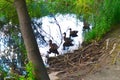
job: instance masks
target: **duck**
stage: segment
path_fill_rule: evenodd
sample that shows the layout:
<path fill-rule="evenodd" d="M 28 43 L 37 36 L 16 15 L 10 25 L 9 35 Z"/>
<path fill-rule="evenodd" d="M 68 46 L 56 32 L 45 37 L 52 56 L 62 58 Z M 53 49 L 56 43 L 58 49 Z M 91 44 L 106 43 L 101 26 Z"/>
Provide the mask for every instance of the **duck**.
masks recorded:
<path fill-rule="evenodd" d="M 65 42 L 72 42 L 73 41 L 70 37 L 66 37 L 66 33 L 64 31 L 63 36 L 64 34 L 63 38 Z"/>
<path fill-rule="evenodd" d="M 77 37 L 78 35 L 77 36 L 78 31 L 77 30 L 73 30 L 73 32 L 71 28 L 69 29 L 70 31 L 70 37 Z"/>
<path fill-rule="evenodd" d="M 89 32 L 90 28 L 89 26 L 90 26 L 84 19 L 83 24 L 83 31 L 88 30 Z"/>
<path fill-rule="evenodd" d="M 64 31 L 64 35 L 63 39 L 64 37 L 63 49 L 64 50 L 67 48 L 65 47 L 70 48 L 68 47 L 75 45 L 72 43 L 73 41 L 70 37 L 66 37 L 66 33 Z"/>
<path fill-rule="evenodd" d="M 49 47 L 50 47 L 49 51 L 46 52 L 50 53 L 48 54 L 55 53 L 55 55 L 59 55 L 58 48 L 59 48 L 56 43 L 52 43 L 52 40 L 49 40 Z"/>

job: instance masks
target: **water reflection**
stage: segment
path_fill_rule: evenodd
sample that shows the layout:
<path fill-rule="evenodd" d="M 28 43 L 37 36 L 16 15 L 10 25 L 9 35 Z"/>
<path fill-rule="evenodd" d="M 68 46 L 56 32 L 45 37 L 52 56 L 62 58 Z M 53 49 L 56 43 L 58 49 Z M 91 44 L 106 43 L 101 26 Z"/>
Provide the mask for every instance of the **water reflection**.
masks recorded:
<path fill-rule="evenodd" d="M 43 32 L 40 33 L 45 36 L 44 38 L 46 41 L 47 43 L 50 39 L 54 42 L 52 43 L 56 43 L 59 47 L 60 46 L 58 49 L 58 50 L 61 55 L 67 53 L 67 52 L 71 52 L 79 48 L 80 46 L 81 48 L 81 44 L 84 38 L 83 37 L 83 22 L 78 19 L 77 18 L 75 14 L 63 14 L 65 15 L 60 14 L 56 14 L 54 17 L 50 16 L 46 16 L 41 18 L 42 19 L 37 20 L 38 24 L 40 22 L 42 22 L 42 28 L 41 26 L 42 30 L 43 30 L 48 34 L 50 35 L 47 35 Z M 74 46 L 70 46 L 68 50 L 63 50 L 63 41 L 64 43 L 63 37 L 63 33 L 66 32 L 66 37 L 69 37 L 70 33 L 69 31 L 70 27 L 73 31 L 74 30 L 78 31 L 77 35 L 79 36 L 75 37 L 72 37 Z M 47 45 L 43 47 L 39 46 L 40 51 L 44 61 L 45 63 L 46 59 L 47 52 L 49 49 L 49 45 Z M 54 56 L 54 53 L 52 53 L 49 55 L 50 57 Z M 39 41 L 37 41 L 38 43 L 39 45 Z M 60 31 L 61 28 L 61 33 Z M 61 43 L 62 41 L 62 45 Z"/>
<path fill-rule="evenodd" d="M 62 55 L 68 52 L 72 52 L 77 49 L 81 47 L 81 43 L 82 43 L 84 39 L 83 36 L 83 22 L 78 19 L 77 18 L 75 14 L 63 14 L 65 15 L 60 14 L 56 14 L 53 18 L 53 16 L 46 16 L 39 19 L 35 19 L 33 20 L 37 22 L 32 24 L 35 24 L 33 25 L 32 25 L 34 30 L 35 35 L 40 51 L 41 54 L 44 62 L 46 66 L 49 66 L 45 63 L 47 62 L 46 56 L 48 55 L 47 52 L 49 49 L 48 41 L 51 40 L 59 46 L 58 50 L 60 54 L 61 55 Z M 69 29 L 71 28 L 73 30 L 78 31 L 77 35 L 79 36 L 75 37 L 70 37 L 74 40 L 73 41 L 74 46 L 70 46 L 69 49 L 65 50 L 63 50 L 63 45 L 64 41 L 63 39 L 63 35 L 64 31 L 66 33 L 66 37 L 69 37 L 70 33 Z M 3 66 L 5 70 L 9 71 L 9 66 L 7 66 L 6 62 L 2 62 L 5 61 L 1 56 L 0 61 L 0 66 Z M 16 58 L 15 56 L 17 66 L 20 67 L 21 67 L 21 65 L 20 61 L 16 60 L 22 55 L 20 54 L 16 54 Z M 11 61 L 9 62 L 10 64 L 12 60 L 11 56 L 13 55 L 12 52 L 10 56 L 7 57 L 10 57 L 8 61 Z M 1 49 L 3 49 L 3 47 L 4 43 L 7 44 L 4 42 L 5 43 L 0 42 L 1 43 L 0 46 L 1 44 Z M 52 52 L 49 56 L 51 57 L 55 55 Z M 42 42 L 41 38 L 44 39 Z M 5 54 L 0 53 L 3 55 Z M 19 61 L 19 65 L 18 63 Z M 1 40 L 2 42 L 2 39 Z"/>

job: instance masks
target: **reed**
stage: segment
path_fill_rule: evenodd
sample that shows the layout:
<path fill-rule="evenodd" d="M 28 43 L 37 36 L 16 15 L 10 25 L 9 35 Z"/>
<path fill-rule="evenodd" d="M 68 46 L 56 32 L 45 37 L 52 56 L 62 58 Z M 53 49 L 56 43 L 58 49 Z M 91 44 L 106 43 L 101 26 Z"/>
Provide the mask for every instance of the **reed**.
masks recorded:
<path fill-rule="evenodd" d="M 119 4 L 120 6 L 120 1 L 118 0 L 105 0 L 100 4 L 102 6 L 99 7 L 99 11 L 97 15 L 96 15 L 93 13 L 95 17 L 94 16 L 94 21 L 91 23 L 95 23 L 93 25 L 93 29 L 89 32 L 85 34 L 85 41 L 88 42 L 89 42 L 93 40 L 100 40 L 107 32 L 111 30 L 112 27 L 110 26 L 117 24 L 119 24 L 120 20 L 120 8 Z"/>

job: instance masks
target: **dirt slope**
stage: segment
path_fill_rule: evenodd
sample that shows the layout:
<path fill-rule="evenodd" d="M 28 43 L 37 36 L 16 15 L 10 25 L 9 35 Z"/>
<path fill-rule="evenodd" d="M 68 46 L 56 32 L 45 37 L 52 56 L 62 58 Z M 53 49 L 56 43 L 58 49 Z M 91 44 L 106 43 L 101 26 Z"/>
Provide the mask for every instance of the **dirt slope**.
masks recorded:
<path fill-rule="evenodd" d="M 112 31 L 105 36 L 106 41 L 107 39 L 108 44 L 108 48 L 112 47 L 112 49 L 107 53 L 106 54 L 112 53 L 108 56 L 110 57 L 107 59 L 108 63 L 104 66 L 97 72 L 93 74 L 93 73 L 88 75 L 84 77 L 84 80 L 120 80 L 120 25 L 118 25 L 118 28 L 114 29 L 112 30 L 114 31 Z"/>
<path fill-rule="evenodd" d="M 115 25 L 115 27 L 112 31 L 105 35 L 105 36 L 101 41 L 97 42 L 95 41 L 87 46 L 84 47 L 76 51 L 73 52 L 75 53 L 70 53 L 63 56 L 59 56 L 56 58 L 50 58 L 49 61 L 50 67 L 50 71 L 63 71 L 56 75 L 60 78 L 56 80 L 120 80 L 119 73 L 120 75 L 120 25 L 117 25 L 117 28 Z"/>

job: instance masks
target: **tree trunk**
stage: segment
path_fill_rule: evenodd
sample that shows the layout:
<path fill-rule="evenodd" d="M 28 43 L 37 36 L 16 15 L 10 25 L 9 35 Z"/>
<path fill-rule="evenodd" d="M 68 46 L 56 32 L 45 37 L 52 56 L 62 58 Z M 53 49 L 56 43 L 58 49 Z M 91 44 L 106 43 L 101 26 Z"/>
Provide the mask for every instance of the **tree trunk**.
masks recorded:
<path fill-rule="evenodd" d="M 17 12 L 19 20 L 20 26 L 20 28 L 24 41 L 27 52 L 28 59 L 32 62 L 34 68 L 34 72 L 33 70 L 36 79 L 39 80 L 50 80 L 48 75 L 47 72 L 46 68 L 45 67 L 41 56 L 39 50 L 35 37 L 33 33 L 32 27 L 31 24 L 31 20 L 28 13 L 25 0 L 14 0 L 14 2 Z"/>

